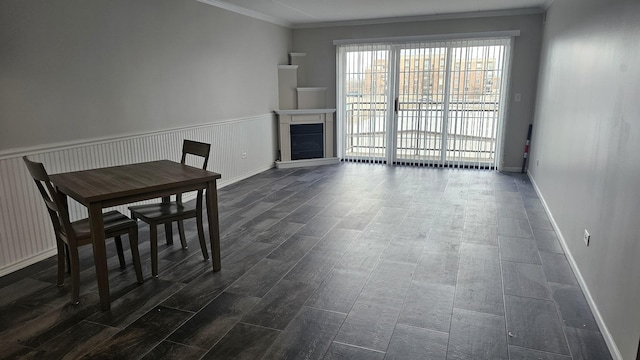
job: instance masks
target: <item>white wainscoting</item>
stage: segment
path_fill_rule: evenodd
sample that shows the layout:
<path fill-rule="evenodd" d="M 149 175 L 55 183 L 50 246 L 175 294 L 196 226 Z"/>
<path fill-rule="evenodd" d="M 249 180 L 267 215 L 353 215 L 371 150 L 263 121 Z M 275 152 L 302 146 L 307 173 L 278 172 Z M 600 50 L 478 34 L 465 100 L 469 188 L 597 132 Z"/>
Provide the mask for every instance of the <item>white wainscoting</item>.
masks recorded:
<path fill-rule="evenodd" d="M 22 156 L 26 155 L 33 160 L 43 162 L 49 174 L 164 159 L 180 161 L 183 138 L 210 143 L 212 147 L 208 169 L 223 175 L 217 186 L 222 187 L 246 178 L 273 167 L 277 149 L 276 121 L 272 113 L 258 116 L 177 129 L 105 139 L 86 140 L 70 143 L 0 152 L 0 276 L 24 267 L 55 254 L 55 241 L 50 221 L 43 202 L 22 160 Z M 86 208 L 70 200 L 70 217 L 76 219 L 87 216 Z M 116 208 L 127 215 L 128 209 L 124 206 Z M 246 152 L 246 159 L 241 155 Z"/>

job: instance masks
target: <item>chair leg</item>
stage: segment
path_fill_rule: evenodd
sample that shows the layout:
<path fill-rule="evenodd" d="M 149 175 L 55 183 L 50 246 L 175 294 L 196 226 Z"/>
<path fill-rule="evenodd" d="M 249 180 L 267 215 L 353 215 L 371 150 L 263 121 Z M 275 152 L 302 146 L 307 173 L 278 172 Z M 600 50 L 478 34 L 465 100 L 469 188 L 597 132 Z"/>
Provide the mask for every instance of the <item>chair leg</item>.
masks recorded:
<path fill-rule="evenodd" d="M 209 256 L 205 239 L 204 235 L 203 218 L 201 203 L 203 202 L 199 201 L 198 205 L 199 209 L 197 211 L 196 220 L 198 236 L 202 253 L 205 260 L 209 260 Z"/>
<path fill-rule="evenodd" d="M 79 278 L 80 273 L 79 266 L 79 257 L 77 248 L 73 248 L 70 246 L 68 247 L 70 254 L 70 261 L 71 279 L 72 301 L 73 304 L 79 304 L 79 287 L 80 283 Z"/>
<path fill-rule="evenodd" d="M 168 222 L 164 224 L 165 230 L 166 244 L 169 245 L 173 245 L 173 241 L 172 232 L 173 234 L 172 226 L 171 222 Z"/>
<path fill-rule="evenodd" d="M 114 239 L 116 247 L 118 259 L 119 259 L 120 267 L 121 269 L 125 269 L 126 267 L 122 243 L 121 236 L 117 235 Z"/>
<path fill-rule="evenodd" d="M 66 249 L 65 243 L 61 239 L 56 239 L 57 247 L 57 260 L 58 264 L 57 281 L 57 286 L 59 287 L 63 286 L 64 282 L 65 272 L 65 265 L 68 257 L 68 252 Z"/>
<path fill-rule="evenodd" d="M 157 228 L 157 224 L 150 224 L 150 241 L 151 253 L 152 275 L 154 277 L 158 277 L 158 259 Z"/>
<path fill-rule="evenodd" d="M 66 270 L 68 274 L 71 274 L 71 265 L 70 256 L 69 247 L 65 242 L 64 246 L 66 250 L 65 252 L 66 256 L 66 263 L 67 267 Z"/>
<path fill-rule="evenodd" d="M 186 238 L 185 233 L 183 220 L 179 220 L 177 221 L 179 233 L 181 244 L 183 249 L 188 249 L 188 245 L 186 241 Z"/>
<path fill-rule="evenodd" d="M 143 279 L 142 271 L 141 266 L 141 262 L 138 247 L 138 233 L 137 228 L 133 228 L 129 230 L 129 236 L 130 248 L 132 255 L 135 270 L 138 283 L 142 284 L 144 280 Z"/>

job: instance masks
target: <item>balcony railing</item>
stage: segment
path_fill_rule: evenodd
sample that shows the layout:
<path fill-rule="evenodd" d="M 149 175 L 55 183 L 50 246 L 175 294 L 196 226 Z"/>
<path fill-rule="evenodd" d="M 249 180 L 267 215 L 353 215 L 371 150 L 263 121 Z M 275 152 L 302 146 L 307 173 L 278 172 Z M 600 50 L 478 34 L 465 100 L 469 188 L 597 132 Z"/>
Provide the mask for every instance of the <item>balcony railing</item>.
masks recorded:
<path fill-rule="evenodd" d="M 449 121 L 443 137 L 444 102 L 429 100 L 424 101 L 399 102 L 397 121 L 395 125 L 395 159 L 402 162 L 438 162 L 442 160 L 448 163 L 473 164 L 492 163 L 495 158 L 498 109 L 498 103 L 494 101 L 489 102 L 449 101 L 447 116 Z M 387 123 L 388 105 L 385 101 L 347 103 L 345 127 L 345 157 L 360 157 L 384 158 L 389 147 L 387 143 Z M 443 138 L 446 138 L 446 157 L 442 158 L 442 148 Z"/>

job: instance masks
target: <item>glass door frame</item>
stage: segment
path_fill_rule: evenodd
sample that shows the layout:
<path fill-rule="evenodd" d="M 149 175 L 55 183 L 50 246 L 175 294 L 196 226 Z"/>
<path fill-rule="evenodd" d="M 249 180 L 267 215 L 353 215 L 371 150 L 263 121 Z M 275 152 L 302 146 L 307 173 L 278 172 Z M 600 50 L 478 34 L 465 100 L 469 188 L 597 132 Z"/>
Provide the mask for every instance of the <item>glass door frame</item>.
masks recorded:
<path fill-rule="evenodd" d="M 398 119 L 400 111 L 399 107 L 400 103 L 400 56 L 403 49 L 411 49 L 412 43 L 406 43 L 398 43 L 392 45 L 392 49 L 394 61 L 394 67 L 389 70 L 395 74 L 394 93 L 388 95 L 394 99 L 394 111 L 390 114 L 392 117 L 389 121 L 392 127 L 388 131 L 388 136 L 393 139 L 389 142 L 392 148 L 388 150 L 387 163 L 391 164 L 402 163 L 406 163 L 405 159 L 398 158 L 398 131 L 399 121 Z M 438 48 L 445 49 L 445 59 L 443 99 L 442 120 L 441 127 L 439 157 L 435 165 L 442 166 L 445 162 L 446 158 L 447 132 L 445 131 L 448 127 L 448 110 L 450 98 L 449 93 L 450 89 L 451 63 L 451 45 L 444 46 L 438 45 L 429 48 Z M 440 42 L 432 42 L 433 46 Z"/>
<path fill-rule="evenodd" d="M 372 43 L 389 46 L 389 57 L 387 72 L 387 92 L 386 147 L 384 159 L 373 159 L 382 160 L 388 164 L 400 162 L 397 156 L 398 105 L 399 93 L 400 49 L 408 47 L 410 42 L 440 42 L 451 41 L 447 46 L 446 59 L 443 119 L 442 121 L 440 159 L 436 166 L 445 166 L 447 162 L 447 136 L 448 132 L 451 79 L 452 51 L 456 43 L 467 41 L 494 40 L 505 40 L 504 60 L 496 135 L 493 165 L 489 167 L 501 171 L 504 148 L 504 136 L 506 125 L 506 116 L 509 104 L 507 100 L 510 92 L 510 73 L 514 38 L 519 35 L 520 31 L 500 31 L 494 32 L 467 34 L 453 34 L 442 36 L 418 36 L 372 39 L 336 40 L 333 45 L 354 45 Z M 344 159 L 345 134 L 344 130 L 345 120 L 341 117 L 345 114 L 344 89 L 345 58 L 342 54 L 342 47 L 338 46 L 336 53 L 336 82 L 337 124 L 337 153 L 339 158 Z"/>
<path fill-rule="evenodd" d="M 339 118 L 345 115 L 347 111 L 345 99 L 347 94 L 344 91 L 345 82 L 344 75 L 346 72 L 346 56 L 343 56 L 344 48 L 341 47 L 336 50 L 336 62 L 337 66 L 336 77 L 336 82 L 337 86 L 336 93 L 337 115 L 336 124 L 337 127 L 336 136 L 337 157 L 341 159 L 349 158 L 351 160 L 359 161 L 358 156 L 349 156 L 345 155 L 346 143 L 345 119 Z M 385 151 L 384 156 L 374 156 L 366 157 L 367 161 L 376 163 L 383 162 L 387 162 L 389 151 L 389 125 L 390 116 L 393 112 L 394 101 L 388 96 L 389 92 L 389 87 L 387 87 L 387 95 L 386 108 L 381 110 L 386 111 L 385 124 Z M 392 85 L 395 81 L 395 73 L 391 70 L 392 56 L 393 52 L 390 49 L 393 44 L 370 44 L 369 51 L 388 51 L 388 56 L 386 73 L 387 83 Z M 365 43 L 363 44 L 355 43 L 352 45 L 368 45 Z"/>

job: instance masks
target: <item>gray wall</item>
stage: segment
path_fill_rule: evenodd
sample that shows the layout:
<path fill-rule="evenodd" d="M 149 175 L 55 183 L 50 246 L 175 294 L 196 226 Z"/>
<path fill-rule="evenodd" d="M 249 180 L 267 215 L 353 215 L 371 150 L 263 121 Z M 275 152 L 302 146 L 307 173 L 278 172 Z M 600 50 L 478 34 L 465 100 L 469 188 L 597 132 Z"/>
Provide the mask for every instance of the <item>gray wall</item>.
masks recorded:
<path fill-rule="evenodd" d="M 640 333 L 640 154 L 637 147 L 640 142 L 640 25 L 640 3 L 636 0 L 563 0 L 554 2 L 548 13 L 544 33 L 544 44 L 541 62 L 538 102 L 534 125 L 530 173 L 540 189 L 603 319 L 624 359 L 635 359 Z M 583 241 L 583 233 L 586 228 L 591 234 L 591 244 L 587 248 Z"/>
<path fill-rule="evenodd" d="M 54 1 L 42 0 L 2 0 L 0 4 L 0 151 L 15 148 L 168 129 L 269 113 L 277 107 L 277 64 L 286 63 L 291 44 L 291 30 L 233 13 L 192 0 L 107 0 L 97 1 L 75 0 Z"/>
<path fill-rule="evenodd" d="M 302 29 L 293 29 L 293 49 L 298 52 L 307 52 L 306 86 L 328 86 L 328 106 L 335 107 L 336 69 L 335 47 L 332 40 L 383 37 L 442 34 L 507 30 L 520 30 L 522 35 L 515 40 L 510 101 L 510 111 L 508 115 L 505 139 L 504 167 L 520 167 L 528 125 L 533 121 L 539 54 L 542 35 L 542 15 L 528 15 L 524 16 L 493 17 L 415 22 Z M 513 101 L 513 93 L 522 93 L 522 101 L 517 103 Z"/>

